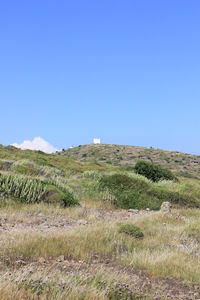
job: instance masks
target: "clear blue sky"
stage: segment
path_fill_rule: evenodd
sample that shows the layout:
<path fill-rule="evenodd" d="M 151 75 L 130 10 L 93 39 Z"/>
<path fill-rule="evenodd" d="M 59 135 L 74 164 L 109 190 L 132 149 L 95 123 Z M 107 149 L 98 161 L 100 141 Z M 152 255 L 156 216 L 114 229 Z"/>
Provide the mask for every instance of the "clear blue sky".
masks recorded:
<path fill-rule="evenodd" d="M 109 143 L 151 146 L 167 149 L 172 149 L 200 154 L 200 0 L 194 0 L 84 0 L 12 0 L 0 1 L 0 143 L 9 144 L 40 136 L 59 148 L 88 143 L 96 136 L 102 137 L 102 142 Z"/>

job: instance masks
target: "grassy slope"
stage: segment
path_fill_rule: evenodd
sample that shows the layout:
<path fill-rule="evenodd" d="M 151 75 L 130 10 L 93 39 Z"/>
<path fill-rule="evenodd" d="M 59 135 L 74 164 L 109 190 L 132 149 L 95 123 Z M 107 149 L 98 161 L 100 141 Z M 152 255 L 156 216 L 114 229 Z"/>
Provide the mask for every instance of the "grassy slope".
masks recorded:
<path fill-rule="evenodd" d="M 2 299 L 85 299 L 89 300 L 94 299 L 104 300 L 117 299 L 153 299 L 151 293 L 165 297 L 174 286 L 174 291 L 180 288 L 184 294 L 187 290 L 186 283 L 194 291 L 192 284 L 196 284 L 198 293 L 200 286 L 199 272 L 200 254 L 200 233 L 199 210 L 173 210 L 171 214 L 166 215 L 159 212 L 141 214 L 135 217 L 130 217 L 128 213 L 120 210 L 110 210 L 109 199 L 110 195 L 98 191 L 98 179 L 105 175 L 123 174 L 145 186 L 148 194 L 153 192 L 160 193 L 164 196 L 167 192 L 179 193 L 189 200 L 194 198 L 199 202 L 200 196 L 199 172 L 198 168 L 199 164 L 191 161 L 199 158 L 188 155 L 149 149 L 131 147 L 104 145 L 97 146 L 87 145 L 69 150 L 58 155 L 49 155 L 39 152 L 23 151 L 10 147 L 0 147 L 0 168 L 7 172 L 24 174 L 30 176 L 39 176 L 50 181 L 52 173 L 58 175 L 58 185 L 71 189 L 81 203 L 83 207 L 73 207 L 64 210 L 58 207 L 47 206 L 43 203 L 31 205 L 9 205 L 0 208 L 0 219 L 5 225 L 6 230 L 0 231 L 0 293 Z M 134 164 L 137 158 L 150 159 L 143 155 L 145 151 L 150 151 L 151 159 L 176 171 L 179 176 L 179 182 L 166 182 L 153 183 L 135 174 L 127 166 Z M 119 227 L 121 222 L 139 226 L 144 234 L 144 239 L 138 240 L 119 232 Z M 132 298 L 126 296 L 125 290 L 122 296 L 116 287 L 120 283 L 128 283 L 133 291 Z M 142 287 L 144 282 L 149 286 L 150 281 L 152 285 L 149 291 L 137 290 L 137 283 L 133 282 L 133 275 L 138 274 L 138 286 Z M 68 220 L 72 220 L 72 226 L 64 230 L 59 224 Z M 102 160 L 102 149 L 107 151 L 109 159 L 114 161 Z M 173 278 L 167 289 L 165 281 L 168 277 Z M 64 255 L 66 261 L 58 263 L 59 255 Z M 116 159 L 117 153 L 123 150 L 124 157 Z M 147 294 L 148 297 L 135 297 L 135 291 L 140 295 Z M 45 222 L 49 222 L 49 233 L 45 233 L 46 227 Z M 186 169 L 188 178 L 179 175 Z M 176 299 L 189 299 L 187 295 L 180 296 Z M 42 256 L 46 262 L 42 265 L 39 261 Z M 79 225 L 79 221 L 83 224 L 85 220 L 88 225 Z M 135 155 L 131 156 L 130 151 L 135 151 Z M 127 268 L 127 271 L 120 272 L 122 268 Z M 179 281 L 184 281 L 181 288 Z M 61 280 L 66 282 L 63 287 Z M 176 158 L 179 154 L 180 161 Z M 110 291 L 115 294 L 110 296 Z M 92 156 L 90 151 L 95 152 Z"/>
<path fill-rule="evenodd" d="M 85 145 L 66 150 L 61 153 L 61 156 L 70 158 L 76 161 L 83 162 L 93 162 L 106 163 L 118 166 L 133 166 L 138 159 L 143 159 L 149 161 L 155 162 L 167 167 L 173 171 L 184 176 L 189 177 L 193 176 L 199 178 L 200 178 L 200 156 L 178 152 L 170 151 L 166 151 L 158 149 L 131 146 L 115 145 L 94 145 Z"/>
<path fill-rule="evenodd" d="M 36 177 L 38 176 L 49 183 L 55 185 L 59 188 L 72 192 L 79 201 L 84 203 L 89 201 L 91 205 L 98 202 L 100 206 L 110 205 L 109 197 L 116 197 L 116 193 L 111 195 L 105 192 L 99 193 L 98 186 L 99 179 L 105 175 L 109 176 L 115 174 L 124 174 L 132 177 L 134 192 L 130 189 L 123 189 L 123 198 L 129 195 L 133 195 L 135 206 L 129 205 L 122 205 L 121 207 L 143 208 L 147 207 L 154 208 L 159 208 L 162 202 L 169 200 L 176 204 L 181 204 L 191 206 L 196 202 L 199 207 L 200 190 L 197 170 L 193 170 L 192 177 L 189 172 L 188 178 L 180 177 L 180 171 L 182 167 L 181 163 L 176 162 L 176 171 L 179 175 L 180 183 L 164 182 L 155 184 L 140 176 L 134 175 L 133 171 L 131 167 L 136 160 L 136 154 L 134 159 L 126 158 L 126 153 L 130 153 L 130 149 L 134 150 L 143 149 L 140 151 L 152 151 L 152 160 L 154 160 L 158 152 L 161 158 L 162 151 L 126 146 L 104 145 L 87 145 L 75 148 L 53 155 L 46 154 L 39 151 L 24 151 L 11 147 L 6 147 L 0 146 L 0 170 Z M 101 161 L 101 155 L 105 152 L 109 155 L 115 156 L 117 150 L 125 152 L 122 165 L 119 160 L 117 167 L 114 157 L 114 165 Z M 91 151 L 95 151 L 95 160 L 89 161 L 91 157 Z M 166 159 L 160 159 L 159 163 L 166 166 Z M 168 152 L 168 158 L 173 157 L 174 153 Z M 169 163 L 168 167 L 174 170 L 175 166 Z M 147 158 L 138 153 L 138 158 Z M 137 205 L 139 198 L 143 203 Z M 72 157 L 81 160 L 76 162 Z M 189 161 L 189 169 L 193 167 Z M 87 157 L 83 153 L 87 150 Z M 87 158 L 88 162 L 83 161 Z M 126 168 L 124 163 L 126 160 Z M 85 158 L 81 159 L 82 155 Z M 198 164 L 195 164 L 196 169 Z M 178 154 L 183 156 L 185 154 Z"/>
<path fill-rule="evenodd" d="M 86 170 L 94 170 L 98 171 L 111 170 L 117 169 L 113 166 L 112 166 L 105 164 L 100 164 L 97 162 L 93 162 L 83 163 L 75 161 L 72 159 L 64 156 L 58 155 L 51 155 L 38 151 L 31 151 L 27 150 L 23 151 L 15 148 L 7 146 L 9 147 L 0 146 L 0 160 L 9 160 L 13 161 L 25 159 L 28 159 L 35 162 L 40 165 L 46 166 L 51 166 L 56 167 L 65 172 L 66 172 L 66 174 L 70 173 L 83 172 Z"/>

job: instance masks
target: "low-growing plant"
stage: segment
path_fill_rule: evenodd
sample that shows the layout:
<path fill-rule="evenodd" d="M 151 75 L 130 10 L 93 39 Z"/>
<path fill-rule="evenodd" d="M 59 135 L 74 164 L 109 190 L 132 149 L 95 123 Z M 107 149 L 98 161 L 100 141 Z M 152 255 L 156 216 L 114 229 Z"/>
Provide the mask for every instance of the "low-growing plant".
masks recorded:
<path fill-rule="evenodd" d="M 100 173 L 96 171 L 85 171 L 83 174 L 84 177 L 87 178 L 95 180 L 98 180 L 102 177 L 101 173 Z"/>
<path fill-rule="evenodd" d="M 152 163 L 146 161 L 140 160 L 135 165 L 134 169 L 135 173 L 142 175 L 146 177 L 154 182 L 157 182 L 161 180 L 176 180 L 176 178 L 171 171 L 159 165 Z"/>
<path fill-rule="evenodd" d="M 124 233 L 133 237 L 139 239 L 144 237 L 144 235 L 142 231 L 139 227 L 134 225 L 135 224 L 126 223 L 128 224 L 120 224 L 118 232 L 120 233 Z"/>

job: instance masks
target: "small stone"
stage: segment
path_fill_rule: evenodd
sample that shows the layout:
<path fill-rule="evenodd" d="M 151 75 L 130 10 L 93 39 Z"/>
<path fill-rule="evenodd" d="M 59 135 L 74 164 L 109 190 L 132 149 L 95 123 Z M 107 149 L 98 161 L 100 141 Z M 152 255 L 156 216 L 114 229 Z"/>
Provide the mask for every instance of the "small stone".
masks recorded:
<path fill-rule="evenodd" d="M 165 212 L 171 212 L 171 210 L 172 206 L 170 202 L 163 202 L 161 206 L 160 211 Z"/>
<path fill-rule="evenodd" d="M 151 210 L 148 208 L 146 208 L 146 211 L 149 212 Z"/>
<path fill-rule="evenodd" d="M 136 214 L 140 211 L 137 209 L 129 209 L 128 212 L 134 214 Z"/>
<path fill-rule="evenodd" d="M 58 257 L 57 260 L 58 262 L 62 262 L 66 260 L 65 259 L 64 255 L 62 255 Z"/>
<path fill-rule="evenodd" d="M 83 219 L 79 220 L 78 219 L 78 224 L 81 225 L 87 225 L 89 223 L 85 220 L 81 220 Z"/>
<path fill-rule="evenodd" d="M 26 264 L 26 262 L 22 260 L 17 260 L 16 263 L 16 265 L 21 266 L 27 265 Z"/>
<path fill-rule="evenodd" d="M 42 257 L 40 257 L 38 261 L 39 261 L 40 264 L 43 264 L 47 261 Z"/>

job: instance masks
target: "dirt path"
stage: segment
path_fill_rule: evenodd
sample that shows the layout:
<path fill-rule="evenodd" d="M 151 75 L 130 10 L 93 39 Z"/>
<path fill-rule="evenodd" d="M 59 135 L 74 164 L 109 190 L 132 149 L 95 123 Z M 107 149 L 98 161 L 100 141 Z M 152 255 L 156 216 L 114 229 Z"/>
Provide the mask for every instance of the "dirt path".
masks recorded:
<path fill-rule="evenodd" d="M 157 212 L 132 210 L 128 211 L 123 210 L 111 211 L 107 211 L 99 209 L 81 208 L 77 208 L 81 217 L 73 219 L 68 217 L 58 216 L 59 217 L 45 216 L 43 213 L 33 214 L 18 217 L 17 215 L 11 217 L 7 214 L 2 214 L 0 211 L 0 233 L 17 233 L 26 232 L 49 233 L 62 232 L 72 230 L 82 225 L 87 226 L 91 225 L 97 221 L 103 221 L 109 223 L 115 221 L 121 221 L 130 220 L 141 216 L 153 214 Z"/>

